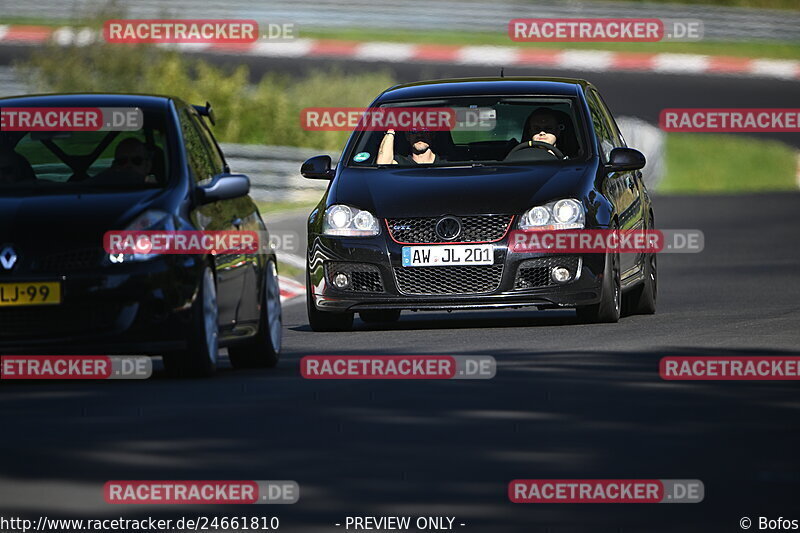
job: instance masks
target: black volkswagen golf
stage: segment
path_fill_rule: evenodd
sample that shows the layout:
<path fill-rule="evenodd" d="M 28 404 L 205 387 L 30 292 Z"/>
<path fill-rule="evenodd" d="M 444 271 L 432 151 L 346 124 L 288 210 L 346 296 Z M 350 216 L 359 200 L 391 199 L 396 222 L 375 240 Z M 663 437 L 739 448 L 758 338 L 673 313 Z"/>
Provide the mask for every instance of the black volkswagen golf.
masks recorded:
<path fill-rule="evenodd" d="M 108 231 L 193 232 L 258 232 L 262 244 L 268 240 L 265 224 L 249 194 L 248 176 L 232 174 L 209 126 L 214 119 L 210 106 L 191 106 L 174 97 L 84 94 L 31 96 L 0 99 L 5 127 L 0 135 L 0 353 L 46 355 L 79 354 L 134 354 L 163 355 L 166 369 L 175 375 L 209 375 L 215 371 L 220 347 L 226 346 L 233 366 L 275 366 L 281 348 L 281 309 L 275 254 L 267 247 L 249 248 L 246 253 L 172 253 L 118 253 L 103 246 Z M 83 128 L 84 122 L 68 124 L 36 121 L 30 117 L 71 116 L 86 110 L 131 110 L 139 123 L 119 129 L 105 122 L 101 128 Z M 9 127 L 13 116 L 19 117 L 14 128 Z"/>
<path fill-rule="evenodd" d="M 412 109 L 473 110 L 483 127 L 467 127 L 463 121 L 448 129 L 415 126 L 404 129 L 358 127 L 348 139 L 339 165 L 333 170 L 329 156 L 317 156 L 305 162 L 301 170 L 305 178 L 332 180 L 324 196 L 308 219 L 307 308 L 310 325 L 316 332 L 351 329 L 355 311 L 366 322 L 397 321 L 402 310 L 450 310 L 534 306 L 538 308 L 574 308 L 582 322 L 615 322 L 625 313 L 654 313 L 657 288 L 655 253 L 568 253 L 519 252 L 509 247 L 512 231 L 607 229 L 612 230 L 653 229 L 653 210 L 640 170 L 645 165 L 644 155 L 627 146 L 612 116 L 595 87 L 583 80 L 547 78 L 483 78 L 430 81 L 397 86 L 382 93 L 370 106 L 370 110 Z"/>

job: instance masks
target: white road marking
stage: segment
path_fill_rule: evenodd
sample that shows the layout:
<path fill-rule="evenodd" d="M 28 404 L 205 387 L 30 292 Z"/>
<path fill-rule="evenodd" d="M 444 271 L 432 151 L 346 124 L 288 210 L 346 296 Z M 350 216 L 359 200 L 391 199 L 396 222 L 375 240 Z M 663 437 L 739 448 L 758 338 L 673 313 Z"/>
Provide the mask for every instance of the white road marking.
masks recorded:
<path fill-rule="evenodd" d="M 683 54 L 657 54 L 654 59 L 654 65 L 653 70 L 657 72 L 682 73 L 700 73 L 707 72 L 710 65 L 710 57 L 705 55 Z"/>
<path fill-rule="evenodd" d="M 517 48 L 496 46 L 466 46 L 459 49 L 456 62 L 462 64 L 501 65 L 511 65 L 517 63 L 518 53 Z"/>
<path fill-rule="evenodd" d="M 410 44 L 396 43 L 372 42 L 367 42 L 358 46 L 355 53 L 355 58 L 366 60 L 389 61 L 401 62 L 410 59 L 413 55 L 415 46 Z"/>
<path fill-rule="evenodd" d="M 314 41 L 309 39 L 297 39 L 297 40 L 286 42 L 258 42 L 252 47 L 248 53 L 252 55 L 275 57 L 301 57 L 309 55 L 314 44 Z"/>
<path fill-rule="evenodd" d="M 757 75 L 790 79 L 797 78 L 800 73 L 800 62 L 796 61 L 786 60 L 760 59 L 756 59 L 751 62 L 750 72 Z"/>
<path fill-rule="evenodd" d="M 614 52 L 600 51 L 565 50 L 556 65 L 561 68 L 565 68 L 594 71 L 605 71 L 610 69 L 613 65 Z"/>

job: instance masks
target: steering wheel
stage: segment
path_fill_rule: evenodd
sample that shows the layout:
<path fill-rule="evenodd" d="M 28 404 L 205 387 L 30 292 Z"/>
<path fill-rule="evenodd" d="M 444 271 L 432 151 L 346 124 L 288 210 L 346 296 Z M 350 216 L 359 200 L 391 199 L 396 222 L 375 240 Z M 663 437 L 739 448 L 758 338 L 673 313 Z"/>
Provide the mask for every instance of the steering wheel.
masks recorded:
<path fill-rule="evenodd" d="M 557 159 L 564 159 L 564 154 L 557 148 L 553 145 L 542 141 L 529 141 L 521 143 L 516 146 L 507 154 L 506 158 L 519 151 L 524 149 L 533 148 L 537 148 L 547 150 L 553 152 L 553 153 Z"/>

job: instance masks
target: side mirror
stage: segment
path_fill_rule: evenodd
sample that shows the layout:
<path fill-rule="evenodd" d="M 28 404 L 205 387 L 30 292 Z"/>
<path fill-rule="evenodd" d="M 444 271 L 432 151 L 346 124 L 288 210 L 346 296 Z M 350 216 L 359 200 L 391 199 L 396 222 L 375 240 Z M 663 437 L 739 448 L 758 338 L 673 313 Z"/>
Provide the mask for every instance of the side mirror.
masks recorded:
<path fill-rule="evenodd" d="M 630 148 L 614 148 L 611 152 L 609 158 L 609 162 L 605 165 L 607 170 L 614 171 L 625 171 L 638 170 L 644 167 L 646 163 L 646 159 L 644 155 L 637 150 Z"/>
<path fill-rule="evenodd" d="M 208 184 L 198 186 L 197 190 L 199 200 L 201 204 L 206 204 L 221 200 L 233 199 L 245 196 L 249 193 L 250 187 L 250 180 L 248 176 L 240 174 L 221 174 L 217 176 Z"/>
<path fill-rule="evenodd" d="M 331 180 L 334 176 L 334 170 L 331 169 L 331 165 L 332 161 L 330 156 L 326 155 L 318 155 L 310 158 L 303 163 L 301 167 L 301 175 L 307 179 L 318 179 Z"/>

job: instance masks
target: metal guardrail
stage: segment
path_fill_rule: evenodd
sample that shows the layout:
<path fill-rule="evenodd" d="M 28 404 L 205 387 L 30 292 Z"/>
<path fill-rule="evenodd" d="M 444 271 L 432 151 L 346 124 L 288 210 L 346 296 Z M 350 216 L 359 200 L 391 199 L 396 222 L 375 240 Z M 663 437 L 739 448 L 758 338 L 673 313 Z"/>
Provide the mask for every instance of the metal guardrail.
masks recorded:
<path fill-rule="evenodd" d="M 645 154 L 647 163 L 642 172 L 646 187 L 651 191 L 656 191 L 666 172 L 665 149 L 665 133 L 656 126 L 636 117 L 621 116 L 615 119 L 627 144 Z"/>
<path fill-rule="evenodd" d="M 303 28 L 360 27 L 368 29 L 396 28 L 439 31 L 443 29 L 506 32 L 508 21 L 515 18 L 610 17 L 630 18 L 699 19 L 704 22 L 705 38 L 711 40 L 767 40 L 800 41 L 800 13 L 791 11 L 724 7 L 703 5 L 600 1 L 569 1 L 547 2 L 524 0 L 407 0 L 400 2 L 384 2 L 372 0 L 349 0 L 346 4 L 336 0 L 273 0 L 266 2 L 253 2 L 249 0 L 219 0 L 214 3 L 201 3 L 196 0 L 139 0 L 116 5 L 129 18 L 247 18 L 265 22 L 291 22 L 297 24 L 301 35 Z M 92 17 L 109 5 L 109 0 L 35 1 L 0 0 L 0 14 L 7 16 L 44 18 L 77 21 Z"/>
<path fill-rule="evenodd" d="M 0 66 L 0 97 L 17 95 L 29 93 L 30 92 L 28 84 L 23 79 L 22 81 L 12 67 L 8 67 Z"/>
<path fill-rule="evenodd" d="M 247 174 L 251 180 L 251 195 L 258 201 L 297 201 L 316 200 L 321 197 L 329 182 L 322 180 L 306 180 L 299 173 L 301 163 L 310 157 L 324 153 L 319 150 L 305 148 L 221 143 L 221 147 L 233 172 Z M 338 155 L 331 154 L 334 164 L 338 163 Z"/>

